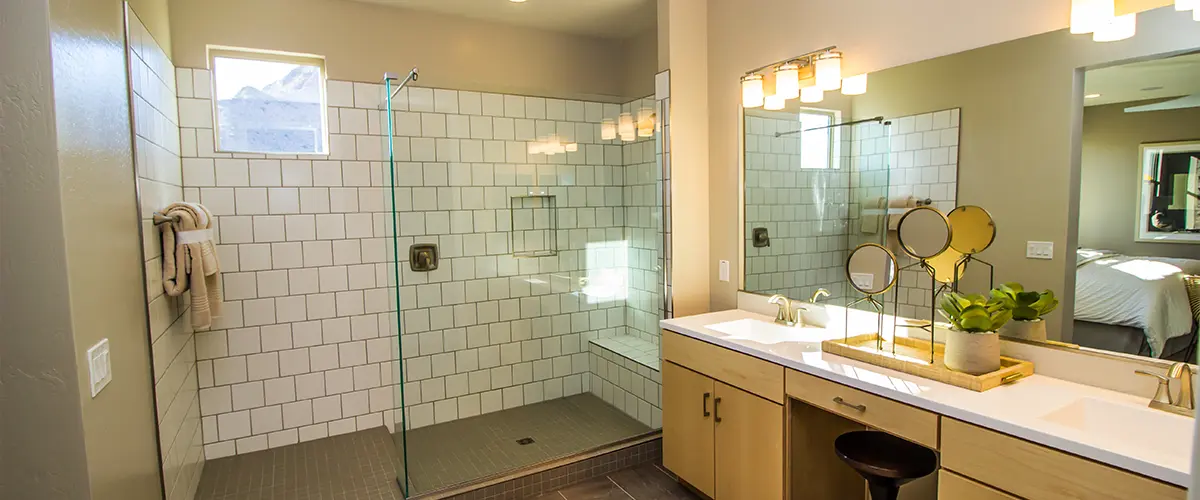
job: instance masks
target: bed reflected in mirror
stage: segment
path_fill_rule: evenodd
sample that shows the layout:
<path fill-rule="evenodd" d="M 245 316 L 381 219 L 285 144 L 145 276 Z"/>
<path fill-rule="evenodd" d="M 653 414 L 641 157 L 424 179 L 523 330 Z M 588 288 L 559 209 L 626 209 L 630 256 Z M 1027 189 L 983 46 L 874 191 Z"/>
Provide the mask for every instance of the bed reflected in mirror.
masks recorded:
<path fill-rule="evenodd" d="M 1075 262 L 1076 289 L 1072 342 L 1082 346 L 1165 359 L 1193 361 L 1200 308 L 1200 233 L 1200 51 L 1086 71 L 1082 137 L 1078 247 Z"/>

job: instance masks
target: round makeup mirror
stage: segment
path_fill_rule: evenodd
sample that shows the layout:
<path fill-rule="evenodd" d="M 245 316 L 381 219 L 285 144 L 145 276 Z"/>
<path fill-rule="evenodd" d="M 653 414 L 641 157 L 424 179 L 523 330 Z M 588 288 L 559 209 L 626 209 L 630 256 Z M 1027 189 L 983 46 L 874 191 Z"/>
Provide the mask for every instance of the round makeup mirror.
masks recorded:
<path fill-rule="evenodd" d="M 990 246 L 996 237 L 996 229 L 993 219 L 987 211 L 981 207 L 970 205 L 958 206 L 951 211 L 946 216 L 953 230 L 950 247 L 962 254 L 974 254 L 982 252 Z"/>
<path fill-rule="evenodd" d="M 851 286 L 860 292 L 869 295 L 876 295 L 888 291 L 895 283 L 897 276 L 897 265 L 894 255 L 887 249 L 880 245 L 873 243 L 866 243 L 855 248 L 849 255 L 846 265 L 846 273 Z"/>
<path fill-rule="evenodd" d="M 948 284 L 953 283 L 955 279 L 954 273 L 959 260 L 964 255 L 952 247 L 939 254 L 926 260 L 927 265 L 933 270 L 934 276 L 937 282 Z M 962 273 L 966 269 L 959 269 L 960 274 L 958 279 L 961 279 Z"/>
<path fill-rule="evenodd" d="M 952 235 L 951 227 L 945 216 L 938 210 L 930 206 L 921 206 L 910 210 L 902 216 L 897 227 L 898 237 L 901 248 L 912 257 L 920 259 L 928 259 L 940 254 L 949 247 Z"/>

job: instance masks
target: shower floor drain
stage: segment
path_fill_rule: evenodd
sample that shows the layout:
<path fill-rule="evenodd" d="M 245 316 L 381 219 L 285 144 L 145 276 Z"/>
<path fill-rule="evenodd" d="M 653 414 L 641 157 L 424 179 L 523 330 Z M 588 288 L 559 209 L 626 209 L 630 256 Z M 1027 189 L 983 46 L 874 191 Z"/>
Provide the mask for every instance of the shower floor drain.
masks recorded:
<path fill-rule="evenodd" d="M 525 437 L 525 438 L 518 439 L 516 442 L 520 445 L 527 445 L 531 444 L 535 442 L 533 438 L 529 437 Z"/>

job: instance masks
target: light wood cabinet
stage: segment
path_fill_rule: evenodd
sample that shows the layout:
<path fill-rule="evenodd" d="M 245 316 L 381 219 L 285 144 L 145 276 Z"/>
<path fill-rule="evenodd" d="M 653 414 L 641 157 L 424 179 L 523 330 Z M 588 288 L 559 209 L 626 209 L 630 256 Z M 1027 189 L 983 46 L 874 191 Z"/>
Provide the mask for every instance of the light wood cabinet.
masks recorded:
<path fill-rule="evenodd" d="M 663 465 L 688 483 L 710 497 L 715 496 L 714 433 L 712 413 L 714 380 L 669 362 L 662 364 Z"/>
<path fill-rule="evenodd" d="M 722 347 L 697 340 L 675 333 L 663 330 L 662 345 L 662 354 L 664 359 L 726 383 L 782 405 L 784 401 L 784 370 L 782 366 L 759 359 Z"/>
<path fill-rule="evenodd" d="M 893 434 L 932 449 L 938 449 L 938 415 L 934 413 L 868 393 L 788 368 L 786 375 L 786 391 L 789 396 L 801 400 L 835 414 Z"/>
<path fill-rule="evenodd" d="M 781 406 L 721 382 L 715 382 L 716 387 L 713 411 L 716 441 L 716 500 L 744 500 L 783 499 L 783 414 Z"/>
<path fill-rule="evenodd" d="M 753 394 L 678 365 L 667 360 L 663 365 L 663 462 L 665 467 L 706 495 L 717 500 L 770 500 L 783 498 L 783 440 L 784 424 L 783 407 Z"/>
<path fill-rule="evenodd" d="M 943 469 L 938 474 L 938 500 L 1022 500 L 1018 498 Z"/>
<path fill-rule="evenodd" d="M 1021 497 L 1036 500 L 1184 500 L 1187 495 L 1184 489 L 1020 439 L 949 418 L 944 418 L 942 428 L 942 466 L 954 472 Z"/>

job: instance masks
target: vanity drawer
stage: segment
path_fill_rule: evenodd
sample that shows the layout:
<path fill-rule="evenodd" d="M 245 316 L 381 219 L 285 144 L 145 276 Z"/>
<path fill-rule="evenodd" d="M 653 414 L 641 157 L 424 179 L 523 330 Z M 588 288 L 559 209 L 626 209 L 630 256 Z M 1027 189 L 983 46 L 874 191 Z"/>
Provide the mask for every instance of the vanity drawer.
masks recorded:
<path fill-rule="evenodd" d="M 945 469 L 941 469 L 938 474 L 938 486 L 937 490 L 938 500 L 1021 500 L 1019 498 L 958 475 Z"/>
<path fill-rule="evenodd" d="M 794 370 L 788 369 L 786 373 L 786 391 L 789 396 L 874 428 L 883 430 L 933 449 L 938 448 L 938 415 L 927 411 Z"/>
<path fill-rule="evenodd" d="M 780 404 L 784 402 L 784 371 L 782 366 L 771 363 L 718 346 L 690 338 L 667 330 L 663 330 L 662 345 L 662 355 L 664 359 L 685 367 L 720 381 Z"/>
<path fill-rule="evenodd" d="M 1184 489 L 1000 433 L 952 419 L 943 419 L 941 457 L 942 467 L 1025 498 L 1041 500 L 1184 500 L 1187 495 Z"/>

